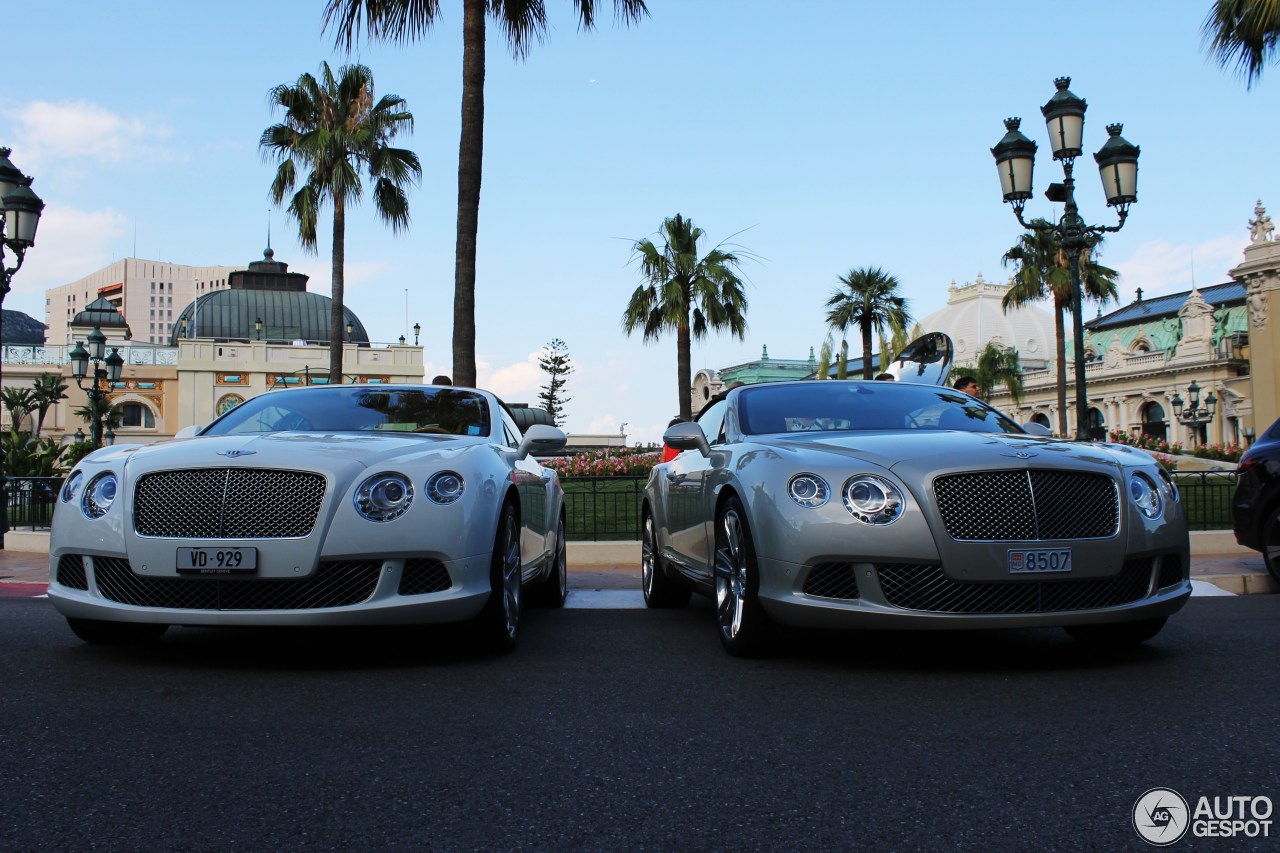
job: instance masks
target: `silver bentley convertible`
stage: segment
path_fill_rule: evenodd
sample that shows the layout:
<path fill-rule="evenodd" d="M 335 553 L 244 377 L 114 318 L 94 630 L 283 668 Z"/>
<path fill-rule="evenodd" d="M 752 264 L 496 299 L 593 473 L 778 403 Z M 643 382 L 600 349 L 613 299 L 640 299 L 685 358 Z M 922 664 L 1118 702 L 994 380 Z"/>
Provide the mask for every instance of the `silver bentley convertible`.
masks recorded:
<path fill-rule="evenodd" d="M 553 607 L 563 604 L 567 589 L 562 489 L 555 473 L 530 456 L 563 447 L 565 434 L 552 426 L 534 425 L 523 435 L 502 401 L 482 390 L 435 386 L 342 385 L 272 391 L 244 402 L 190 437 L 154 445 L 106 447 L 85 457 L 66 480 L 58 499 L 52 526 L 49 597 L 79 637 L 91 643 L 132 643 L 156 639 L 170 626 L 415 624 L 475 620 L 481 642 L 499 652 L 515 647 L 525 590 Z"/>
<path fill-rule="evenodd" d="M 1080 443 L 1035 435 L 980 400 L 941 385 L 909 382 L 831 380 L 772 383 L 736 388 L 704 410 L 696 422 L 670 426 L 662 440 L 682 453 L 655 468 L 645 489 L 642 511 L 642 583 L 649 607 L 683 606 L 694 591 L 713 597 L 721 642 L 734 655 L 766 652 L 774 623 L 820 628 L 912 628 L 939 629 L 1062 626 L 1076 639 L 1097 644 L 1137 643 L 1153 637 L 1190 596 L 1188 525 L 1173 481 L 1148 453 L 1121 445 Z"/>

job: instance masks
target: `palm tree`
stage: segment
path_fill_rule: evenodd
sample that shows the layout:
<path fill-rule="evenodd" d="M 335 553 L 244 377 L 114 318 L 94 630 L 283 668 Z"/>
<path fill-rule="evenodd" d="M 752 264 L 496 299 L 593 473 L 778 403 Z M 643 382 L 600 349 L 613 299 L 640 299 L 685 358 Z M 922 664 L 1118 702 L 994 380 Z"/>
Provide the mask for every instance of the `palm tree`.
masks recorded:
<path fill-rule="evenodd" d="M 1020 402 L 1023 390 L 1022 371 L 1017 350 L 988 341 L 973 364 L 957 365 L 952 369 L 952 375 L 972 375 L 977 381 L 982 390 L 984 399 L 989 399 L 991 391 L 996 385 L 1004 384 L 1016 406 Z"/>
<path fill-rule="evenodd" d="M 417 182 L 422 173 L 418 157 L 410 150 L 391 147 L 390 142 L 403 130 L 413 130 L 413 117 L 400 96 L 387 95 L 376 101 L 372 72 L 363 65 L 342 66 L 336 78 L 327 62 L 321 62 L 320 79 L 303 73 L 294 84 L 279 84 L 268 92 L 271 105 L 284 110 L 284 121 L 266 128 L 259 142 L 264 158 L 280 162 L 270 191 L 273 202 L 280 206 L 297 185 L 300 170 L 311 170 L 288 204 L 288 211 L 297 221 L 303 249 L 316 252 L 318 216 L 326 201 L 333 204 L 332 279 L 330 330 L 330 382 L 341 383 L 343 358 L 345 230 L 347 204 L 360 200 L 364 190 L 359 170 L 366 169 L 370 180 L 376 213 L 398 233 L 409 226 L 409 208 L 403 185 Z"/>
<path fill-rule="evenodd" d="M 544 38 L 547 28 L 544 0 L 463 0 L 463 49 L 461 125 L 459 146 L 457 224 L 453 326 L 453 384 L 470 387 L 476 384 L 475 331 L 475 291 L 478 214 L 482 172 L 486 11 L 497 21 L 516 60 L 525 58 L 532 40 Z M 440 12 L 441 0 L 327 0 L 322 29 L 336 25 L 336 40 L 349 50 L 355 45 L 362 27 L 371 40 L 405 41 L 425 37 Z M 613 0 L 617 19 L 627 24 L 648 13 L 644 0 Z M 596 0 L 573 0 L 582 31 L 594 28 Z"/>
<path fill-rule="evenodd" d="M 850 270 L 848 274 L 839 278 L 845 289 L 837 288 L 827 302 L 827 323 L 843 335 L 851 325 L 860 329 L 863 354 L 863 379 L 871 379 L 874 375 L 872 364 L 872 345 L 873 333 L 879 333 L 886 325 L 895 332 L 906 326 L 911 320 L 906 298 L 900 295 L 901 285 L 896 278 L 877 266 Z"/>
<path fill-rule="evenodd" d="M 1013 284 L 1002 300 L 1003 310 L 1043 299 L 1052 299 L 1055 330 L 1059 434 L 1068 436 L 1066 393 L 1066 366 L 1064 313 L 1071 310 L 1071 278 L 1068 261 L 1046 219 L 1032 220 L 1032 228 L 1020 236 L 1016 245 L 1006 252 L 1002 259 L 1004 266 L 1015 265 Z M 1117 297 L 1116 281 L 1118 274 L 1115 270 L 1092 262 L 1081 256 L 1081 296 L 1103 304 Z"/>
<path fill-rule="evenodd" d="M 104 397 L 86 398 L 86 404 L 73 410 L 73 415 L 79 418 L 90 426 L 91 432 L 90 440 L 96 448 L 101 446 L 104 432 L 113 432 L 121 426 L 123 419 L 123 410 L 120 405 L 112 403 Z M 103 434 L 94 434 L 95 421 L 99 417 Z"/>
<path fill-rule="evenodd" d="M 67 385 L 58 374 L 42 373 L 33 382 L 33 404 L 36 415 L 33 425 L 33 436 L 38 438 L 49 409 L 58 402 L 67 398 Z"/>
<path fill-rule="evenodd" d="M 675 331 L 677 338 L 677 371 L 680 417 L 686 421 L 691 420 L 691 339 L 705 337 L 708 329 L 727 330 L 741 341 L 745 337 L 747 300 L 743 283 L 735 271 L 740 265 L 740 257 L 717 246 L 699 258 L 697 242 L 705 233 L 691 221 L 678 214 L 663 221 L 661 232 L 664 242 L 661 250 L 648 238 L 635 242 L 633 249 L 639 259 L 645 284 L 637 287 L 631 296 L 622 320 L 623 329 L 628 335 L 641 328 L 645 342 L 656 341 L 663 331 Z"/>
<path fill-rule="evenodd" d="M 1247 89 L 1259 79 L 1265 65 L 1275 59 L 1277 52 L 1277 39 L 1280 35 L 1280 4 L 1274 0 L 1216 0 L 1202 25 L 1202 31 L 1209 53 L 1223 69 L 1235 64 L 1237 72 L 1244 76 Z"/>
<path fill-rule="evenodd" d="M 17 433 L 21 431 L 22 420 L 27 417 L 35 407 L 33 390 L 29 388 L 7 386 L 0 389 L 0 404 L 10 413 L 10 432 Z"/>

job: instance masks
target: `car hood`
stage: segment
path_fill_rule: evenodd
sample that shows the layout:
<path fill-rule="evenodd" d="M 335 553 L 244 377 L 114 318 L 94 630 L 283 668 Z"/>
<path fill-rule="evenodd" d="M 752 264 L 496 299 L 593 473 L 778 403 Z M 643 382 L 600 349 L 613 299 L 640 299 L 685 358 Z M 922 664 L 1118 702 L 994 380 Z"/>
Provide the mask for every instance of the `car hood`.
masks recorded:
<path fill-rule="evenodd" d="M 1128 465 L 1150 465 L 1155 461 L 1148 453 L 1124 445 L 1089 443 L 1016 434 L 921 430 L 917 431 L 878 431 L 819 434 L 801 439 L 788 437 L 771 441 L 780 453 L 821 453 L 861 460 L 905 476 L 922 475 L 932 472 L 970 468 L 1089 466 L 1114 469 Z"/>
<path fill-rule="evenodd" d="M 481 446 L 485 440 L 476 437 L 340 433 L 280 432 L 262 434 L 196 437 L 151 445 L 105 449 L 86 458 L 86 462 L 105 463 L 123 461 L 132 475 L 157 470 L 235 466 L 297 470 L 327 470 L 360 469 L 390 464 L 393 460 L 398 464 L 421 461 L 434 457 L 451 457 L 469 448 Z"/>

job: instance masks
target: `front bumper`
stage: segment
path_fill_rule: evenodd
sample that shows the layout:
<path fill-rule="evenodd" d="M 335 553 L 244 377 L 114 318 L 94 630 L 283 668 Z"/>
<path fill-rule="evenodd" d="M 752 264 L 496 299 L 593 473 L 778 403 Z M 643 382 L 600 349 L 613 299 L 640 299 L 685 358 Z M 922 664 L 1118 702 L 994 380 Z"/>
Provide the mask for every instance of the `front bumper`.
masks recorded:
<path fill-rule="evenodd" d="M 337 626 L 426 624 L 464 621 L 478 615 L 490 596 L 489 553 L 452 561 L 396 557 L 324 562 L 311 576 L 295 579 L 251 577 L 175 577 L 170 574 L 152 577 L 136 572 L 126 559 L 116 555 L 52 554 L 49 596 L 56 609 L 66 617 L 106 621 L 201 626 Z"/>
<path fill-rule="evenodd" d="M 1046 627 L 1132 621 L 1166 616 L 1179 610 L 1190 596 L 1189 555 L 1178 551 L 1127 558 L 1118 572 L 1104 577 L 1035 576 L 995 580 L 965 581 L 951 579 L 938 563 L 908 564 L 852 560 L 802 564 L 760 557 L 760 599 L 767 613 L 779 622 L 800 627 L 833 629 L 854 628 L 941 630 Z"/>

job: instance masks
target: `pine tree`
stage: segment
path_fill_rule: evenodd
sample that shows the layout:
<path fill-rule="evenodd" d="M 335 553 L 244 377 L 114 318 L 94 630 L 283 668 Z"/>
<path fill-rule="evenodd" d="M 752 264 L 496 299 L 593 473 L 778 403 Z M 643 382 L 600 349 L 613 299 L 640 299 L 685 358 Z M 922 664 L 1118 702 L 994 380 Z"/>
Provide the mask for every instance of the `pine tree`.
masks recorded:
<path fill-rule="evenodd" d="M 556 426 L 562 426 L 565 422 L 565 406 L 573 399 L 563 396 L 566 379 L 575 369 L 568 354 L 567 346 L 563 340 L 556 338 L 549 342 L 544 348 L 539 360 L 539 367 L 549 375 L 549 379 L 538 398 L 543 407 L 550 415 Z"/>

